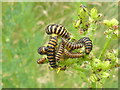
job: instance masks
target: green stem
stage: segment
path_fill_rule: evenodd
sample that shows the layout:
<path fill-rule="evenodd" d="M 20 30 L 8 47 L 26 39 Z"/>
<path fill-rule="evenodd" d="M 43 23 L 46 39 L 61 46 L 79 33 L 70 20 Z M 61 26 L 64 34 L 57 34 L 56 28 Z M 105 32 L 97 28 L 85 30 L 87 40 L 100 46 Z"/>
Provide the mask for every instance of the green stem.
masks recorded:
<path fill-rule="evenodd" d="M 101 59 L 106 50 L 110 43 L 112 39 L 110 38 L 108 39 L 107 40 L 107 41 L 104 46 L 103 51 L 102 49 L 100 56 L 99 54 L 99 59 Z"/>
<path fill-rule="evenodd" d="M 98 88 L 96 86 L 96 82 L 92 83 L 91 84 L 91 88 Z"/>

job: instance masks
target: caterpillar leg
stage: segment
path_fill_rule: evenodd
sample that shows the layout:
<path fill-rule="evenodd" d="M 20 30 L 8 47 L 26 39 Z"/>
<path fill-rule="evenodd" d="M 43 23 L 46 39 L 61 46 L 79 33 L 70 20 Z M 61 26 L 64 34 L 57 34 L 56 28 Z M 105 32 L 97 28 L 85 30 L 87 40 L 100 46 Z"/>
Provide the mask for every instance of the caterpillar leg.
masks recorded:
<path fill-rule="evenodd" d="M 59 24 L 52 24 L 48 25 L 45 29 L 45 30 L 48 35 L 53 34 L 57 34 L 57 35 L 65 38 L 69 40 L 70 38 L 70 36 L 68 32 L 67 31 L 67 30 L 63 25 Z"/>

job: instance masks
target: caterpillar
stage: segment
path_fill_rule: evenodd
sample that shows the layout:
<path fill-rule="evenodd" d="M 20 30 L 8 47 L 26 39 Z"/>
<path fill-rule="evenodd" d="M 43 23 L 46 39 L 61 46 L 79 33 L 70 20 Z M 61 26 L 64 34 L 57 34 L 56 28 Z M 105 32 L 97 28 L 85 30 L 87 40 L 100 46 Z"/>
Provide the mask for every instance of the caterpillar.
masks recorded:
<path fill-rule="evenodd" d="M 76 49 L 84 47 L 83 46 L 83 44 L 82 43 L 76 44 L 70 42 L 63 38 L 62 37 L 62 41 L 65 45 L 66 46 L 71 49 Z"/>
<path fill-rule="evenodd" d="M 85 37 L 81 38 L 80 40 L 78 40 L 77 44 L 83 43 L 85 46 L 85 53 L 88 54 L 91 52 L 93 45 L 92 47 L 92 42 L 89 37 Z"/>
<path fill-rule="evenodd" d="M 43 64 L 46 60 L 46 58 L 41 58 L 37 60 L 38 65 L 39 64 Z"/>
<path fill-rule="evenodd" d="M 55 57 L 56 61 L 59 61 L 60 58 L 63 53 L 64 49 L 64 44 L 61 42 L 57 53 Z"/>
<path fill-rule="evenodd" d="M 47 50 L 48 48 L 44 46 L 43 46 L 39 48 L 38 49 L 38 53 L 42 55 L 47 54 Z"/>
<path fill-rule="evenodd" d="M 59 24 L 52 24 L 48 25 L 45 29 L 45 30 L 48 35 L 52 34 L 56 34 L 65 38 L 69 40 L 70 38 L 70 36 L 66 29 L 63 25 Z"/>
<path fill-rule="evenodd" d="M 59 66 L 56 65 L 55 54 L 55 47 L 57 44 L 57 42 L 58 36 L 52 36 L 47 46 L 48 50 L 47 51 L 47 57 L 51 67 L 53 68 L 57 68 Z"/>
<path fill-rule="evenodd" d="M 67 57 L 72 58 L 77 58 L 85 56 L 83 55 L 85 54 L 79 53 L 72 53 L 70 52 L 66 49 L 64 49 L 64 53 Z"/>

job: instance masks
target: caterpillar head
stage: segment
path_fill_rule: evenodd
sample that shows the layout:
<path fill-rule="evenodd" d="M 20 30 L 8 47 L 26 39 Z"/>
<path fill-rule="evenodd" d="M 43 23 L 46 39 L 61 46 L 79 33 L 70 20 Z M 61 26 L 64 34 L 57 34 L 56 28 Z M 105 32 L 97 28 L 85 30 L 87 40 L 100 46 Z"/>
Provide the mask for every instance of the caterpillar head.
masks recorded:
<path fill-rule="evenodd" d="M 38 49 L 38 53 L 42 55 L 47 54 L 47 47 L 43 46 Z"/>

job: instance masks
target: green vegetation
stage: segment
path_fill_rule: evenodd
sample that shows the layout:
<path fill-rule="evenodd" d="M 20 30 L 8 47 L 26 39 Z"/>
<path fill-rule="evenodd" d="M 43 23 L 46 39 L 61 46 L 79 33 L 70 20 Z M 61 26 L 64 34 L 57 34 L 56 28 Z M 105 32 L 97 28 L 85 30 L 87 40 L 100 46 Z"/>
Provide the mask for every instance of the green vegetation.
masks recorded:
<path fill-rule="evenodd" d="M 10 2 L 12 3 L 2 3 L 2 58 L 2 84 L 4 88 L 28 88 L 26 87 L 33 88 L 88 88 L 89 86 L 93 87 L 97 87 L 96 82 L 92 84 L 88 81 L 88 77 L 93 78 L 97 77 L 88 70 L 90 69 L 79 68 L 79 67 L 76 62 L 78 60 L 77 58 L 74 62 L 74 59 L 69 59 L 65 62 L 70 61 L 75 64 L 69 65 L 69 66 L 66 71 L 61 71 L 58 73 L 49 69 L 49 64 L 37 65 L 36 60 L 42 56 L 37 54 L 37 49 L 41 46 L 45 45 L 48 41 L 49 37 L 45 32 L 44 28 L 45 30 L 46 25 L 50 24 L 51 23 L 63 24 L 73 36 L 73 38 L 77 39 L 77 40 L 81 38 L 82 36 L 78 31 L 78 29 L 75 29 L 74 24 L 73 26 L 74 20 L 78 20 L 77 11 L 79 11 L 79 6 L 82 4 L 86 5 L 89 11 L 94 7 L 96 8 L 98 12 L 102 13 L 101 21 L 105 20 L 106 19 L 111 20 L 113 23 L 112 18 L 116 18 L 117 19 L 118 12 L 117 11 L 117 3 L 76 3 L 71 3 L 65 2 L 67 3 L 60 2 L 62 3 L 53 2 L 55 3 L 49 2 L 43 2 L 31 3 L 33 2 L 27 3 L 17 3 Z M 107 26 L 102 25 L 98 25 L 95 29 L 92 34 L 90 33 L 84 34 L 91 37 L 93 41 L 93 46 L 92 54 L 90 54 L 90 56 L 94 55 L 97 59 L 95 58 L 94 60 L 99 62 L 104 64 L 103 60 L 99 61 L 100 58 L 100 60 L 107 57 L 112 58 L 115 62 L 116 60 L 113 54 L 114 53 L 109 53 L 109 50 L 115 51 L 115 56 L 118 48 L 117 39 L 109 38 L 112 34 L 110 28 L 113 24 L 107 23 L 111 21 L 104 21 L 104 22 Z M 109 78 L 104 81 L 101 82 L 104 82 L 103 88 L 118 88 L 118 72 L 117 68 L 114 68 L 110 73 Z M 84 63 L 85 65 L 87 60 L 80 58 L 79 57 L 79 62 L 83 65 Z M 90 68 L 97 69 L 96 65 L 96 64 L 92 63 L 93 67 L 89 67 L 90 65 L 86 68 Z M 103 72 L 103 78 L 107 76 L 109 74 L 107 74 Z M 91 15 L 95 16 L 95 13 L 91 13 Z M 92 18 L 96 19 L 96 16 Z M 104 67 L 105 69 L 110 67 Z M 98 87 L 102 87 L 99 84 Z M 91 80 L 94 82 L 92 78 Z M 90 12 L 94 12 L 94 9 L 93 11 Z M 84 24 L 83 26 L 80 27 L 84 27 Z M 98 64 L 97 66 L 99 66 L 99 63 Z M 93 27 L 95 26 L 90 26 Z M 105 31 L 105 36 L 104 34 Z M 89 61 L 92 62 L 94 61 Z"/>

